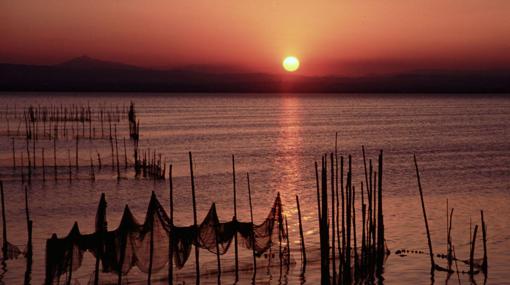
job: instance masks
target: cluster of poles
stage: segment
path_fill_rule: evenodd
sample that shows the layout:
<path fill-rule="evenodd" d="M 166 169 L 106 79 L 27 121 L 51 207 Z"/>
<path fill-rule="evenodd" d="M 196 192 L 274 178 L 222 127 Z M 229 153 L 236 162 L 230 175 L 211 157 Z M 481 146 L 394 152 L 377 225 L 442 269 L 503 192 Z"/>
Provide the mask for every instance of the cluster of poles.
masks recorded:
<path fill-rule="evenodd" d="M 363 153 L 365 176 L 365 185 L 362 181 L 358 191 L 353 183 L 352 160 L 350 154 L 347 163 L 347 173 L 344 173 L 344 156 L 339 156 L 335 145 L 335 153 L 330 153 L 328 165 L 328 155 L 323 155 L 320 170 L 315 162 L 317 203 L 320 236 L 321 266 L 321 284 L 348 284 L 362 280 L 371 280 L 382 273 L 384 260 L 389 253 L 385 244 L 384 232 L 382 183 L 383 155 L 381 150 L 378 159 L 378 168 L 376 172 L 371 159 L 367 170 L 364 146 Z M 360 195 L 360 207 L 356 205 L 356 195 Z M 357 211 L 361 218 L 361 225 L 356 217 Z"/>
<path fill-rule="evenodd" d="M 112 137 L 112 125 L 120 122 L 128 113 L 125 106 L 101 106 L 94 110 L 89 104 L 85 105 L 78 105 L 74 104 L 67 106 L 62 105 L 36 106 L 29 106 L 23 109 L 22 113 L 17 112 L 15 104 L 12 111 L 8 104 L 0 114 L 6 120 L 7 128 L 5 135 L 9 137 L 24 136 L 28 139 L 73 139 L 77 137 L 90 140 L 97 139 L 104 139 Z M 11 123 L 17 123 L 17 127 L 11 130 Z"/>
<path fill-rule="evenodd" d="M 483 258 L 481 264 L 477 264 L 474 260 L 478 228 L 476 224 L 473 231 L 470 221 L 469 258 L 464 260 L 457 258 L 451 233 L 452 231 L 454 208 L 449 209 L 448 200 L 446 200 L 446 246 L 447 244 L 446 254 L 438 254 L 435 256 L 434 254 L 426 210 L 418 165 L 416 157 L 414 155 L 414 161 L 418 187 L 426 231 L 429 250 L 431 269 L 431 273 L 433 276 L 435 271 L 444 271 L 448 273 L 448 278 L 451 274 L 456 273 L 460 284 L 460 273 L 465 273 L 469 274 L 471 279 L 481 271 L 487 279 L 488 268 L 487 245 L 487 227 L 485 223 L 483 210 L 480 210 L 480 215 L 482 231 L 483 253 Z M 443 267 L 437 264 L 435 257 L 438 258 L 446 258 L 447 262 L 447 266 Z M 459 270 L 458 265 L 458 261 L 462 262 L 468 265 L 469 269 L 466 271 Z M 453 267 L 453 263 L 455 263 L 455 270 Z"/>
<path fill-rule="evenodd" d="M 24 187 L 25 209 L 25 214 L 27 229 L 27 242 L 25 250 L 23 252 L 16 246 L 8 242 L 8 237 L 6 217 L 6 212 L 4 192 L 3 181 L 0 181 L 0 201 L 2 217 L 2 258 L 1 262 L 4 267 L 6 267 L 6 261 L 10 259 L 16 259 L 22 253 L 26 259 L 26 269 L 24 279 L 24 284 L 31 284 L 31 277 L 33 257 L 33 249 L 32 236 L 33 222 L 30 216 L 28 197 L 28 190 L 26 186 Z"/>
<path fill-rule="evenodd" d="M 39 174 L 44 183 L 52 168 L 54 181 L 58 180 L 59 174 L 67 176 L 70 182 L 77 177 L 80 167 L 89 167 L 89 176 L 91 180 L 95 180 L 97 170 L 101 171 L 104 167 L 111 166 L 112 171 L 116 171 L 119 180 L 121 176 L 121 169 L 127 170 L 132 165 L 135 169 L 136 177 L 149 177 L 153 179 L 164 179 L 166 170 L 165 163 L 161 158 L 161 154 L 157 154 L 148 150 L 143 153 L 143 158 L 140 157 L 139 142 L 140 123 L 136 119 L 136 111 L 132 102 L 128 110 L 124 107 L 106 108 L 102 107 L 97 111 L 88 106 L 73 105 L 68 108 L 61 105 L 41 106 L 36 107 L 30 106 L 24 110 L 22 120 L 25 127 L 25 135 L 21 136 L 18 129 L 18 138 L 23 138 L 22 147 L 19 146 L 19 139 L 11 133 L 7 118 L 7 135 L 11 137 L 12 153 L 12 169 L 16 175 L 20 175 L 22 183 L 31 183 L 34 175 Z M 109 156 L 102 156 L 98 150 L 94 155 L 91 151 L 88 158 L 80 157 L 80 148 L 84 141 L 105 139 L 108 141 L 111 152 Z M 125 136 L 121 141 L 117 133 L 117 124 L 127 115 L 129 126 L 129 139 L 133 142 L 134 163 L 129 162 Z M 17 112 L 11 113 L 7 106 L 3 114 L 8 118 L 19 119 Z M 100 123 L 101 129 L 101 135 L 96 137 L 96 128 L 91 126 L 93 122 Z M 69 145 L 69 140 L 74 140 L 74 152 Z M 64 148 L 59 140 L 66 140 Z M 87 136 L 86 128 L 87 124 L 89 127 Z M 123 143 L 123 154 L 120 149 Z M 60 153 L 63 149 L 68 153 Z"/>

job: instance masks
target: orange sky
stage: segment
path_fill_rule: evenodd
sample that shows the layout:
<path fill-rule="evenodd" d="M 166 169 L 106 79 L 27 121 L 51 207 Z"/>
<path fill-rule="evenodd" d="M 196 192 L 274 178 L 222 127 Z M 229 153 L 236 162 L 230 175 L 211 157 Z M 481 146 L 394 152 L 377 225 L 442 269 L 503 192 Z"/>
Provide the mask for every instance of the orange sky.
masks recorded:
<path fill-rule="evenodd" d="M 418 69 L 477 69 L 510 68 L 510 0 L 449 0 L 435 1 L 393 0 L 389 1 L 369 0 L 318 0 L 314 1 L 264 0 L 260 1 L 190 0 L 183 1 L 163 0 L 103 0 L 99 1 L 83 0 L 1 0 L 0 5 L 0 62 L 33 63 L 44 64 L 61 62 L 80 55 L 150 67 L 171 67 L 192 64 L 239 66 L 248 70 L 275 73 L 281 72 L 281 59 L 290 53 L 301 59 L 300 73 L 309 75 L 390 73 Z"/>

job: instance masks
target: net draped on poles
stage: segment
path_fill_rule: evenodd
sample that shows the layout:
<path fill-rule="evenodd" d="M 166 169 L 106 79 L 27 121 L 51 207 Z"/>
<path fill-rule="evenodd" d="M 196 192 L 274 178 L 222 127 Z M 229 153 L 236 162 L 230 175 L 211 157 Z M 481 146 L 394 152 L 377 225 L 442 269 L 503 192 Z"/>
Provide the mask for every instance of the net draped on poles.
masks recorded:
<path fill-rule="evenodd" d="M 103 193 L 97 210 L 95 232 L 91 234 L 82 234 L 76 222 L 67 236 L 59 239 L 54 233 L 46 244 L 46 277 L 45 284 L 53 284 L 61 275 L 77 270 L 81 265 L 84 253 L 88 251 L 101 261 L 103 272 L 127 274 L 134 265 L 141 271 L 146 273 L 150 271 L 155 272 L 164 268 L 169 259 L 169 255 L 171 251 L 175 267 L 179 269 L 184 266 L 190 255 L 193 246 L 205 249 L 212 253 L 222 255 L 227 252 L 236 232 L 243 246 L 254 251 L 255 255 L 260 256 L 272 246 L 274 234 L 278 240 L 278 234 L 287 241 L 287 234 L 283 226 L 282 203 L 278 194 L 269 213 L 264 221 L 258 225 L 248 222 L 242 222 L 235 220 L 221 223 L 217 215 L 214 203 L 201 224 L 194 226 L 175 227 L 153 191 L 144 222 L 139 223 L 126 204 L 120 224 L 116 229 L 108 231 L 106 217 L 106 201 Z M 172 245 L 174 250 L 169 251 Z M 151 259 L 151 246 L 152 250 L 152 263 Z"/>

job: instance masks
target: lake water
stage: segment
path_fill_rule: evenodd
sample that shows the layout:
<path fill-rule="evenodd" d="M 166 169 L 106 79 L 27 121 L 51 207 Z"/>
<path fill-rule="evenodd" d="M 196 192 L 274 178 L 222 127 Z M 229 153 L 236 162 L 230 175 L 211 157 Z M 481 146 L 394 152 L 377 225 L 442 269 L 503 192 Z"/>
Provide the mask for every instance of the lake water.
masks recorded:
<path fill-rule="evenodd" d="M 121 109 L 134 101 L 141 129 L 140 148 L 157 149 L 174 168 L 175 218 L 178 225 L 192 225 L 191 191 L 189 172 L 188 151 L 193 152 L 199 220 L 204 217 L 212 202 L 216 202 L 220 220 L 227 221 L 233 217 L 231 155 L 235 154 L 237 178 L 239 220 L 250 221 L 245 174 L 250 173 L 256 224 L 260 223 L 267 214 L 277 193 L 281 194 L 285 213 L 288 217 L 292 255 L 296 263 L 281 275 L 278 267 L 258 271 L 256 284 L 316 284 L 320 283 L 319 242 L 316 202 L 314 162 L 321 159 L 321 155 L 334 150 L 335 135 L 338 131 L 338 148 L 341 155 L 352 155 L 356 185 L 364 181 L 362 145 L 367 148 L 367 157 L 375 160 L 380 149 L 384 150 L 384 179 L 383 186 L 387 245 L 392 252 L 401 248 L 428 251 L 412 156 L 416 153 L 420 167 L 434 250 L 438 253 L 446 252 L 446 198 L 455 210 L 452 236 L 458 258 L 468 258 L 470 223 L 480 225 L 480 210 L 484 209 L 488 230 L 489 284 L 510 284 L 510 208 L 510 97 L 499 96 L 381 95 L 338 94 L 334 96 L 312 95 L 307 96 L 239 94 L 204 96 L 193 94 L 158 94 L 2 93 L 0 97 L 0 174 L 4 183 L 9 241 L 23 249 L 26 242 L 26 231 L 23 188 L 20 182 L 19 163 L 15 173 L 12 168 L 12 137 L 25 130 L 13 116 L 15 107 L 19 117 L 23 106 L 89 104 L 92 108 L 117 106 Z M 110 167 L 104 167 L 93 183 L 89 178 L 89 159 L 100 152 L 106 164 L 111 158 L 109 140 L 81 140 L 79 150 L 81 166 L 72 183 L 68 183 L 65 168 L 60 175 L 58 181 L 54 181 L 52 168 L 47 169 L 47 181 L 43 183 L 39 168 L 28 191 L 31 214 L 34 224 L 34 261 L 31 276 L 33 284 L 42 284 L 44 280 L 45 241 L 53 232 L 60 236 L 68 234 L 75 220 L 83 233 L 93 232 L 95 213 L 100 194 L 105 191 L 108 204 L 107 217 L 110 230 L 117 226 L 125 204 L 129 204 L 138 220 L 143 220 L 152 190 L 164 205 L 168 205 L 168 181 L 157 182 L 135 178 L 132 170 L 121 172 L 127 179 L 118 180 Z M 391 254 L 385 263 L 384 284 L 416 284 L 443 283 L 447 278 L 446 273 L 437 272 L 431 281 L 428 255 L 413 254 L 403 257 Z M 8 260 L 0 270 L 0 284 L 23 284 L 26 259 Z M 295 194 L 300 196 L 309 261 L 304 278 L 300 274 L 299 237 Z M 202 272 L 207 272 L 201 278 L 204 284 L 216 284 L 214 255 L 202 251 Z M 93 275 L 94 259 L 87 253 L 82 266 L 73 276 L 77 284 L 86 284 Z M 70 139 L 57 141 L 58 161 L 67 166 L 67 149 L 71 152 L 74 161 L 75 140 Z M 233 249 L 222 257 L 223 283 L 233 283 Z M 36 163 L 41 164 L 41 147 L 46 149 L 46 164 L 52 165 L 53 142 L 41 138 L 36 144 Z M 186 266 L 175 274 L 177 282 L 194 283 L 194 265 L 192 256 Z M 128 277 L 130 284 L 145 284 L 146 275 L 133 268 Z M 251 264 L 251 250 L 240 248 L 241 268 L 249 268 Z M 15 140 L 17 160 L 26 148 L 23 138 L 18 136 Z M 127 118 L 118 123 L 119 137 L 127 137 Z M 166 284 L 166 270 L 155 275 L 153 284 Z M 241 272 L 241 284 L 249 283 L 252 276 L 250 269 Z M 476 249 L 476 257 L 482 257 L 482 245 L 479 238 Z M 458 284 L 457 275 L 452 275 L 447 283 Z M 470 283 L 469 276 L 460 275 L 462 284 Z M 483 274 L 475 277 L 477 284 L 484 284 Z M 132 146 L 128 143 L 128 154 L 131 162 Z M 100 126 L 95 122 L 93 127 L 99 133 Z M 116 278 L 104 275 L 103 280 Z"/>

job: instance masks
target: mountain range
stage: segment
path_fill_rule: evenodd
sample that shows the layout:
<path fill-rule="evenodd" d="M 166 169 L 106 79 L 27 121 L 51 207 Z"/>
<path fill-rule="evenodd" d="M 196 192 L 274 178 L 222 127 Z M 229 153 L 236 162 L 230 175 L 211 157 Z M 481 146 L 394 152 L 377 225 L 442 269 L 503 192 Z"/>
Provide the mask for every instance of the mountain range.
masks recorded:
<path fill-rule="evenodd" d="M 0 63 L 0 91 L 82 91 L 97 92 L 101 91 L 122 92 L 196 92 L 202 93 L 227 92 L 282 93 L 447 93 L 510 93 L 510 70 L 449 71 L 433 70 L 414 71 L 400 74 L 352 77 L 332 76 L 304 76 L 293 74 L 270 74 L 249 72 L 233 68 L 209 68 L 205 66 L 192 66 L 174 69 L 161 70 L 140 67 L 121 63 L 98 60 L 84 55 L 56 65 L 29 65 Z"/>

